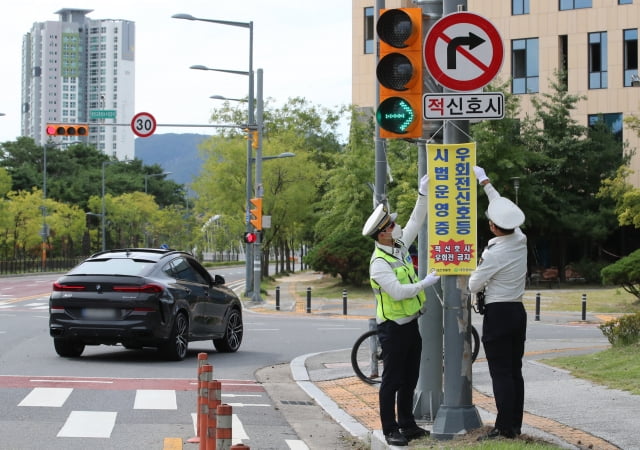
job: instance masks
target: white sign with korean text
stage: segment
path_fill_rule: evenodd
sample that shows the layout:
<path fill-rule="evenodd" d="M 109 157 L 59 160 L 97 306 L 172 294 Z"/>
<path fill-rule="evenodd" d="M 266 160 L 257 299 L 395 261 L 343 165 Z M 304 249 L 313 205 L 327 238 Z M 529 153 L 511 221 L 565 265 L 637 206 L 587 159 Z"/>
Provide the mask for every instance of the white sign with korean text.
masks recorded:
<path fill-rule="evenodd" d="M 423 118 L 426 120 L 444 120 L 495 119 L 502 119 L 504 116 L 504 94 L 500 92 L 480 92 L 471 94 L 451 93 L 441 93 L 425 94 L 423 97 Z"/>

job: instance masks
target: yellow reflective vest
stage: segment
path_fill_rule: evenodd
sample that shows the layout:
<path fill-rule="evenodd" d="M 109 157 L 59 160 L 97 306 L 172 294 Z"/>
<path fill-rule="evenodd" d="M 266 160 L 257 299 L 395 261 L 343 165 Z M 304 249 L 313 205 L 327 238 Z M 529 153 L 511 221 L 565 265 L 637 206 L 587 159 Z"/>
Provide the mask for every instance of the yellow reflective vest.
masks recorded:
<path fill-rule="evenodd" d="M 396 300 L 389 296 L 373 278 L 370 281 L 377 303 L 376 314 L 379 320 L 396 320 L 416 315 L 420 310 L 425 301 L 425 294 L 422 290 L 416 295 L 410 298 L 400 300 Z M 392 268 L 398 280 L 402 284 L 411 284 L 418 281 L 413 264 L 409 255 L 404 262 L 376 247 L 373 259 L 378 258 L 384 259 Z"/>

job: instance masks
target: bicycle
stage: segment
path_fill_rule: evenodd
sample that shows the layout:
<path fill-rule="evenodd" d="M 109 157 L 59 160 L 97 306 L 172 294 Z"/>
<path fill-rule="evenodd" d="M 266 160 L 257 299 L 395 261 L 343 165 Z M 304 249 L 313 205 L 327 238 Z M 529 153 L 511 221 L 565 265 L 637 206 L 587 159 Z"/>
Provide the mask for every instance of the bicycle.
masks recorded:
<path fill-rule="evenodd" d="M 360 336 L 355 342 L 351 352 L 351 362 L 353 370 L 360 379 L 366 383 L 371 384 L 376 384 L 381 382 L 381 376 L 383 368 L 382 348 L 379 342 L 377 329 L 371 329 Z M 471 328 L 472 342 L 472 352 L 471 357 L 472 363 L 476 360 L 480 347 L 480 338 L 478 332 L 472 324 Z"/>

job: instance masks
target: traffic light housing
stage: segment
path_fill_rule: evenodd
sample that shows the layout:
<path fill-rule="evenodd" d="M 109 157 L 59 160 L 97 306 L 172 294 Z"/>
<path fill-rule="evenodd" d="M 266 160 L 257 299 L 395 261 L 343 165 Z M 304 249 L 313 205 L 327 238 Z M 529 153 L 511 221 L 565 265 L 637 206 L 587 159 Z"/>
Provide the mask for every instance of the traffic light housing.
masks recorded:
<path fill-rule="evenodd" d="M 250 211 L 250 213 L 253 217 L 250 220 L 250 222 L 257 231 L 262 231 L 262 198 L 251 198 L 250 202 L 253 207 Z"/>
<path fill-rule="evenodd" d="M 257 234 L 252 232 L 245 232 L 244 235 L 244 242 L 247 243 L 255 243 L 257 240 Z"/>
<path fill-rule="evenodd" d="M 46 124 L 46 131 L 47 135 L 52 136 L 87 136 L 89 133 L 89 126 L 86 124 Z"/>
<path fill-rule="evenodd" d="M 378 80 L 380 101 L 376 113 L 376 119 L 380 128 L 380 138 L 417 138 L 422 137 L 423 114 L 422 109 L 423 83 L 423 61 L 422 12 L 421 8 L 396 8 L 394 9 L 381 9 L 376 28 L 379 39 L 379 61 L 375 72 Z"/>

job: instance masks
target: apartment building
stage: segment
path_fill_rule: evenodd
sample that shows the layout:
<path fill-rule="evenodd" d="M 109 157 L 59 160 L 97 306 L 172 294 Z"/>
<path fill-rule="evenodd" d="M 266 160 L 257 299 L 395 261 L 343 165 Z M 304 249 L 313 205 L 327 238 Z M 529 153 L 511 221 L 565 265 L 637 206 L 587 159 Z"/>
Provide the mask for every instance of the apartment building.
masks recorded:
<path fill-rule="evenodd" d="M 467 0 L 466 10 L 487 18 L 500 33 L 504 48 L 504 59 L 498 78 L 502 81 L 509 81 L 511 92 L 520 96 L 521 114 L 532 113 L 531 99 L 533 95 L 549 92 L 554 73 L 560 69 L 567 71 L 568 92 L 586 97 L 578 104 L 573 116 L 579 123 L 586 126 L 603 118 L 618 138 L 629 143 L 629 148 L 636 151 L 630 165 L 634 171 L 629 180 L 635 187 L 640 187 L 640 137 L 624 124 L 624 118 L 632 115 L 640 117 L 640 78 L 638 74 L 638 28 L 640 24 L 640 0 Z M 375 0 L 353 0 L 352 63 L 353 76 L 352 87 L 352 103 L 363 108 L 375 108 Z M 418 6 L 409 0 L 386 0 L 386 8 L 413 7 Z M 441 1 L 418 1 L 426 14 L 442 5 Z"/>
<path fill-rule="evenodd" d="M 21 134 L 33 138 L 39 146 L 50 141 L 62 146 L 79 140 L 95 146 L 104 153 L 122 160 L 134 158 L 134 136 L 129 127 L 115 125 L 119 123 L 128 123 L 135 114 L 135 24 L 131 21 L 115 19 L 91 19 L 87 16 L 93 10 L 85 9 L 64 8 L 57 11 L 60 20 L 34 23 L 31 29 L 23 38 L 22 61 L 22 105 Z M 47 123 L 89 123 L 89 135 L 80 137 L 47 136 L 46 129 Z"/>

